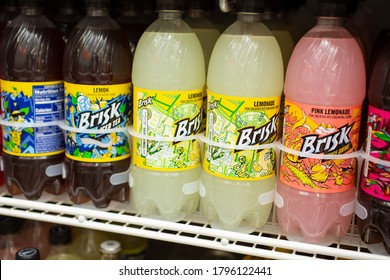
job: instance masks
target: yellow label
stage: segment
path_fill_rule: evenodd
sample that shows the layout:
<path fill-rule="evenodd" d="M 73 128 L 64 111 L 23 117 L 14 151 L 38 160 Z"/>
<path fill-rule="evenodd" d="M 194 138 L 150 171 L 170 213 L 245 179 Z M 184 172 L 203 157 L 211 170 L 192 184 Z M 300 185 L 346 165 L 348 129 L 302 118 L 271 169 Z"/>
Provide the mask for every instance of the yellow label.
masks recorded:
<path fill-rule="evenodd" d="M 203 92 L 202 88 L 193 90 L 179 91 L 166 91 L 145 89 L 134 87 L 134 128 L 136 132 L 142 135 L 153 137 L 171 138 L 176 137 L 186 137 L 199 133 L 202 123 L 202 114 Z M 200 148 L 197 140 L 172 141 L 161 141 L 142 139 L 134 137 L 133 148 L 133 160 L 135 165 L 152 170 L 167 171 L 187 170 L 195 167 L 200 164 Z"/>
<path fill-rule="evenodd" d="M 275 174 L 276 155 L 274 149 L 244 149 L 247 147 L 270 143 L 274 142 L 277 138 L 279 112 L 280 104 L 280 96 L 265 98 L 258 98 L 227 96 L 208 91 L 206 137 L 214 142 L 239 146 L 235 149 L 231 149 L 217 146 L 206 145 L 205 150 L 206 155 L 203 164 L 205 170 L 213 175 L 232 180 L 256 180 L 268 178 Z"/>
<path fill-rule="evenodd" d="M 32 127 L 18 128 L 14 126 L 3 126 L 3 151 L 8 154 L 25 157 L 48 156 L 64 152 L 65 145 L 62 130 L 57 126 L 46 126 L 34 127 L 35 123 L 46 123 L 56 121 L 63 120 L 64 116 L 64 92 L 63 81 L 37 82 L 20 82 L 0 80 L 2 92 L 2 106 L 4 110 L 4 120 L 13 123 L 29 123 Z"/>
<path fill-rule="evenodd" d="M 114 85 L 92 85 L 74 84 L 65 82 L 65 95 L 66 99 L 65 106 L 65 115 L 67 125 L 75 128 L 93 130 L 112 129 L 125 127 L 130 124 L 131 116 L 131 83 L 118 84 Z M 121 160 L 130 157 L 130 147 L 127 135 L 123 132 L 101 133 L 90 133 L 66 131 L 66 156 L 72 159 L 87 162 L 109 162 Z"/>

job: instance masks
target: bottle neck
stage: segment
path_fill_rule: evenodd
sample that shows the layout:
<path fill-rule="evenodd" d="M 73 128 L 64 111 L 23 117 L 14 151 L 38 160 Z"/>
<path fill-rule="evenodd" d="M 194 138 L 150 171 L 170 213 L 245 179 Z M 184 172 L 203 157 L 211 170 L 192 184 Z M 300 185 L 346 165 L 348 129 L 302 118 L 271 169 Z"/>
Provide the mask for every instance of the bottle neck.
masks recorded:
<path fill-rule="evenodd" d="M 254 13 L 242 12 L 238 12 L 237 19 L 237 20 L 248 23 L 254 23 L 261 22 L 263 19 L 263 15 L 259 13 Z"/>
<path fill-rule="evenodd" d="M 24 15 L 29 15 L 27 16 L 35 15 L 39 15 L 43 14 L 43 9 L 38 7 L 22 7 L 21 9 L 21 13 Z"/>
<path fill-rule="evenodd" d="M 343 26 L 344 24 L 344 18 L 336 17 L 325 17 L 321 16 L 317 18 L 317 25 L 326 26 Z"/>
<path fill-rule="evenodd" d="M 122 14 L 124 16 L 129 17 L 133 17 L 137 16 L 137 12 L 134 10 L 124 10 Z"/>
<path fill-rule="evenodd" d="M 106 8 L 98 8 L 92 7 L 87 9 L 87 15 L 90 16 L 108 16 L 109 14 L 109 10 Z"/>
<path fill-rule="evenodd" d="M 160 10 L 158 13 L 158 18 L 161 19 L 180 19 L 182 16 L 182 11 L 178 10 Z"/>
<path fill-rule="evenodd" d="M 205 10 L 192 10 L 188 11 L 188 16 L 191 18 L 203 18 L 207 16 L 207 14 Z"/>
<path fill-rule="evenodd" d="M 276 13 L 270 10 L 266 10 L 263 15 L 263 19 L 264 21 L 268 20 L 272 20 L 276 18 Z"/>

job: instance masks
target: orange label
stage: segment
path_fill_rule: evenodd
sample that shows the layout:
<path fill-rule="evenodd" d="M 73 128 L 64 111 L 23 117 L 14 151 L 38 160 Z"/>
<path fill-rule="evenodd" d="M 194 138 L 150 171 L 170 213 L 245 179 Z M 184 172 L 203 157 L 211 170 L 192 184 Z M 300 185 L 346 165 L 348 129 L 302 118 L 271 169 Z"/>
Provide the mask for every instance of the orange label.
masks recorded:
<path fill-rule="evenodd" d="M 355 184 L 356 159 L 324 159 L 310 158 L 310 154 L 339 155 L 356 151 L 358 147 L 359 134 L 361 114 L 361 107 L 330 107 L 310 105 L 296 103 L 286 99 L 285 104 L 284 131 L 283 138 L 284 146 L 302 153 L 301 155 L 295 155 L 285 152 L 283 153 L 280 171 L 280 180 L 284 183 L 292 187 L 305 191 L 327 193 L 334 193 L 346 191 L 352 189 Z"/>

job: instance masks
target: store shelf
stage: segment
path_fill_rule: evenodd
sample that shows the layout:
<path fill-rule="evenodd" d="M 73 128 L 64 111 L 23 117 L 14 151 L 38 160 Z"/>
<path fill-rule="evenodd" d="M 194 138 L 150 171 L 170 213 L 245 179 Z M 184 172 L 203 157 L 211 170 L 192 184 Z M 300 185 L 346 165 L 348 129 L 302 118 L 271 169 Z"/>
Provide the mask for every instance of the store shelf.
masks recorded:
<path fill-rule="evenodd" d="M 280 229 L 275 220 L 275 215 L 271 215 L 269 222 L 258 231 L 250 234 L 213 229 L 209 225 L 199 213 L 195 213 L 185 220 L 178 222 L 171 222 L 150 218 L 140 217 L 130 203 L 120 203 L 112 202 L 109 208 L 103 210 L 95 208 L 91 205 L 73 205 L 69 200 L 66 195 L 58 196 L 43 195 L 38 201 L 30 201 L 21 196 L 11 197 L 6 191 L 5 187 L 0 187 L 0 215 L 5 215 L 68 225 L 112 232 L 189 245 L 225 251 L 269 259 L 386 259 L 390 259 L 390 257 L 381 255 L 371 254 L 360 240 L 353 225 L 345 237 L 337 243 L 328 247 L 289 241 L 280 233 Z"/>

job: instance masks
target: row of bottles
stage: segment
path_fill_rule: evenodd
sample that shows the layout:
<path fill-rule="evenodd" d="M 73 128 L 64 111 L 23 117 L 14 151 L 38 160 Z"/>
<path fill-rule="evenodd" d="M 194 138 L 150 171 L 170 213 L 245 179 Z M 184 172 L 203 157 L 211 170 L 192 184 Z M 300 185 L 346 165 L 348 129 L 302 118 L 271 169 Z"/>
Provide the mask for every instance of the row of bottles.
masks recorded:
<path fill-rule="evenodd" d="M 37 221 L 20 219 L 14 217 L 0 216 L 0 259 L 28 259 L 35 258 L 51 260 L 87 260 L 110 259 L 144 259 L 147 251 L 149 240 L 142 238 L 113 233 L 104 232 L 90 229 L 79 228 Z M 148 257 L 153 257 L 150 253 Z"/>
<path fill-rule="evenodd" d="M 22 193 L 29 199 L 38 199 L 44 190 L 56 195 L 67 190 L 71 200 L 78 205 L 90 201 L 98 208 L 107 207 L 111 200 L 132 201 L 141 215 L 176 221 L 199 209 L 214 228 L 250 232 L 265 224 L 275 200 L 279 224 L 289 240 L 328 245 L 346 234 L 355 210 L 355 193 L 360 181 L 358 204 L 361 210 L 359 225 L 364 242 L 384 245 L 387 251 L 389 234 L 385 222 L 388 217 L 388 137 L 386 77 L 381 80 L 386 63 L 386 44 L 379 50 L 369 85 L 368 154 L 381 160 L 378 164 L 366 164 L 363 179 L 358 178 L 357 158 L 347 155 L 360 150 L 359 139 L 363 101 L 366 95 L 366 72 L 364 51 L 356 39 L 343 25 L 349 0 L 318 0 L 317 23 L 293 46 L 291 38 L 278 25 L 269 23 L 270 29 L 264 23 L 275 19 L 269 1 L 237 0 L 237 19 L 220 35 L 202 15 L 206 8 L 200 4 L 188 14 L 188 25 L 183 18 L 184 4 L 179 0 L 157 0 L 158 18 L 146 28 L 136 44 L 131 45 L 123 29 L 109 14 L 109 0 L 86 0 L 87 13 L 72 30 L 65 45 L 53 23 L 43 15 L 39 0 L 24 0 L 21 14 L 5 27 L 0 47 L 0 73 L 5 124 L 3 128 L 3 160 L 6 188 L 12 194 Z M 281 142 L 285 148 L 280 155 L 280 166 L 276 164 L 279 155 L 274 146 L 281 133 L 283 127 Z M 65 121 L 65 141 L 60 127 L 55 124 L 60 121 Z M 205 129 L 205 145 L 195 136 Z M 125 130 L 133 122 L 134 130 L 130 139 Z"/>
<path fill-rule="evenodd" d="M 176 244 L 121 234 L 96 230 L 49 223 L 38 221 L 28 220 L 12 217 L 0 216 L 0 260 L 30 260 L 34 259 L 49 260 L 164 260 L 187 259 L 202 259 L 206 260 L 221 259 L 243 259 L 243 255 L 204 248 L 198 248 L 186 245 Z"/>

